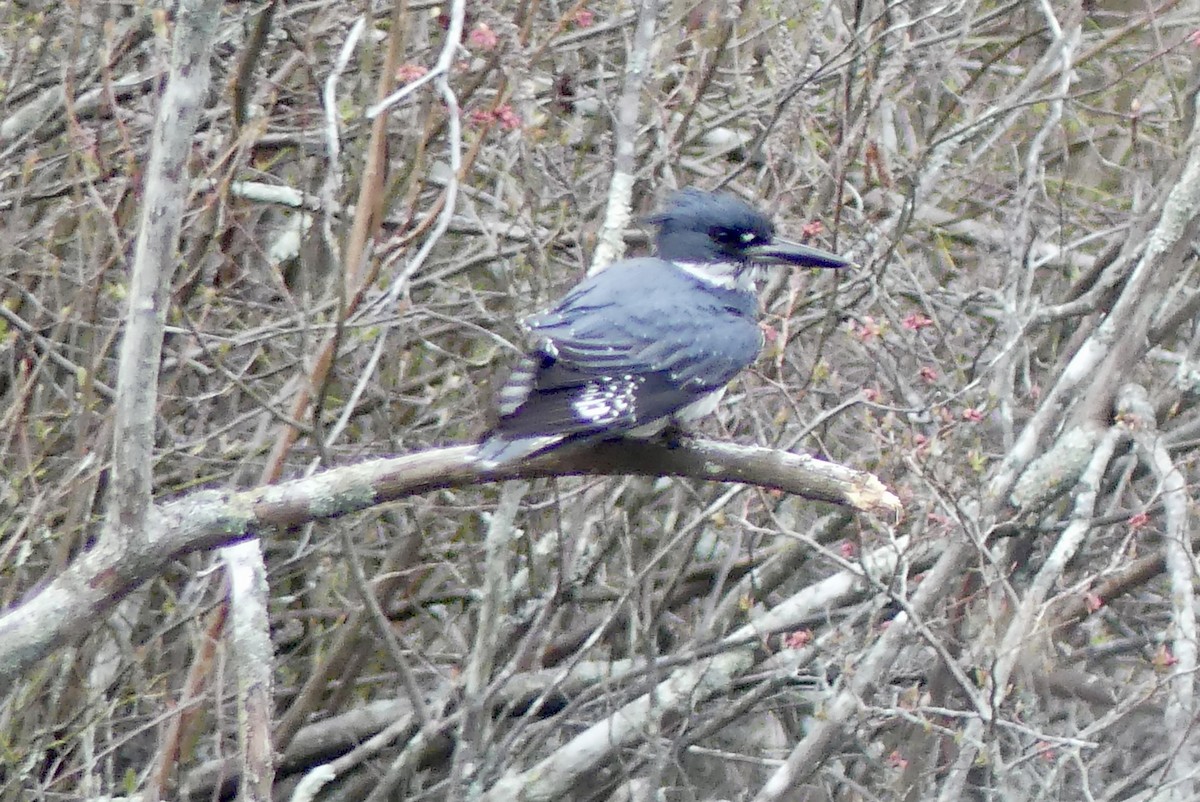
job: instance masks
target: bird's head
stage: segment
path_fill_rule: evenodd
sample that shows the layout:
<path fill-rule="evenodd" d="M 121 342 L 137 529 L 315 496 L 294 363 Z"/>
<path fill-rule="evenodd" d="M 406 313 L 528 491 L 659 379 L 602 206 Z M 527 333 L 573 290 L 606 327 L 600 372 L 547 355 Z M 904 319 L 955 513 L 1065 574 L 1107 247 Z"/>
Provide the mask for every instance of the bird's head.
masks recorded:
<path fill-rule="evenodd" d="M 852 264 L 849 260 L 827 251 L 777 238 L 770 218 L 734 196 L 688 188 L 675 193 L 667 201 L 662 210 L 646 218 L 646 222 L 659 227 L 655 242 L 658 257 L 677 263 L 697 276 L 720 286 L 747 288 L 752 268 L 759 265 L 779 264 L 800 267 L 839 268 Z"/>

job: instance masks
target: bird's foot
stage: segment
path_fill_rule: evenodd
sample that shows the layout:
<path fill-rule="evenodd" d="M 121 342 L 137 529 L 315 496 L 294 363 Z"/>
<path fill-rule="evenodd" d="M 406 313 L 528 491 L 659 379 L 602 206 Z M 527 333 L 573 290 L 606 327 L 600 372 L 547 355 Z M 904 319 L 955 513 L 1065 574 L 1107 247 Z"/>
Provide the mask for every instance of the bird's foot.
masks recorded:
<path fill-rule="evenodd" d="M 658 436 L 659 441 L 669 449 L 674 450 L 684 447 L 692 435 L 676 424 L 670 424 L 661 431 Z"/>

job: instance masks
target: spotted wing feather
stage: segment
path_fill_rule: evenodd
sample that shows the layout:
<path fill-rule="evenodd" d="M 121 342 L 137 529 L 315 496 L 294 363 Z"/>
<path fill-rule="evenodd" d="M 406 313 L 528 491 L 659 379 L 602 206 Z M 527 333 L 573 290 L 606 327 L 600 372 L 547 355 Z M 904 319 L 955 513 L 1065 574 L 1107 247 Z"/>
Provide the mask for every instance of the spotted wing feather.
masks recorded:
<path fill-rule="evenodd" d="M 518 362 L 499 395 L 499 420 L 480 446 L 479 457 L 488 462 L 504 462 L 515 452 L 520 458 L 568 439 L 616 436 L 669 416 L 724 385 L 756 358 L 762 339 L 754 318 L 754 300 L 741 293 L 700 288 L 696 280 L 661 259 L 640 259 L 619 263 L 582 283 L 551 310 L 525 321 L 536 348 Z"/>

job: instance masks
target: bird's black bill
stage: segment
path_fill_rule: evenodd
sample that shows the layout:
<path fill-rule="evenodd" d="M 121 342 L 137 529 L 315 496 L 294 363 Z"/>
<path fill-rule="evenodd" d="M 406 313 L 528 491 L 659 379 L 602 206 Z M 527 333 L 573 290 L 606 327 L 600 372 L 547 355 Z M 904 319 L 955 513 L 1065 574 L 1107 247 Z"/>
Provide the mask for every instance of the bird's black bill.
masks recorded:
<path fill-rule="evenodd" d="M 830 268 L 841 268 L 853 264 L 850 260 L 828 251 L 784 240 L 774 240 L 768 244 L 745 247 L 744 253 L 749 257 L 749 261 L 760 264 L 779 264 L 803 267 Z"/>

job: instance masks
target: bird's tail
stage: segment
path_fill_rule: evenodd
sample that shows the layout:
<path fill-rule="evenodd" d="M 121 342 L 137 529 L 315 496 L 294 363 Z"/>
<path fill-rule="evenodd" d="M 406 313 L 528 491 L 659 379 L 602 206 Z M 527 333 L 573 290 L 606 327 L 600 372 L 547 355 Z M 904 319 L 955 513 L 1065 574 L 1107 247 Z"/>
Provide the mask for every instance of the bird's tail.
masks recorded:
<path fill-rule="evenodd" d="M 565 439 L 563 435 L 542 435 L 508 440 L 498 435 L 490 435 L 478 444 L 471 458 L 484 470 L 491 470 L 530 458 L 560 443 Z"/>

